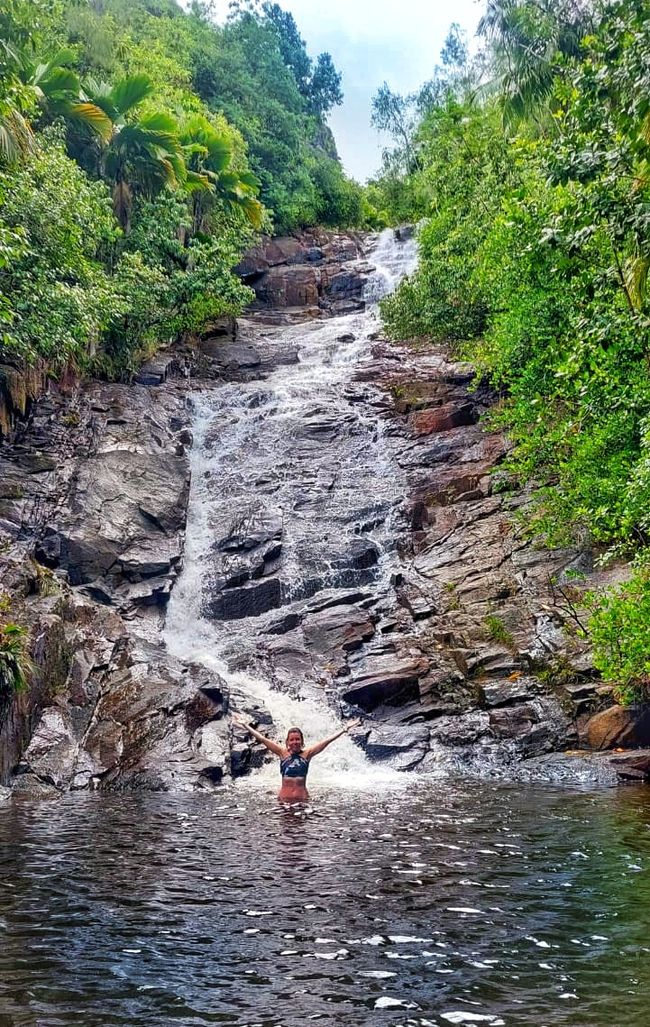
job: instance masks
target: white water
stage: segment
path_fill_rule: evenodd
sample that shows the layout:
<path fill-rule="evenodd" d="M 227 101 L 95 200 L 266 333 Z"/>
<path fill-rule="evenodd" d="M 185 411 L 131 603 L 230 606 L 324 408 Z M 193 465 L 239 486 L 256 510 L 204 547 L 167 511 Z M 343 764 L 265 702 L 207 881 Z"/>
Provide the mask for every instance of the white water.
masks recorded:
<path fill-rule="evenodd" d="M 378 325 L 373 307 L 363 313 L 279 329 L 257 329 L 274 345 L 294 345 L 299 349 L 299 363 L 276 367 L 265 379 L 221 385 L 195 397 L 194 443 L 191 462 L 192 476 L 184 569 L 174 588 L 168 610 L 165 635 L 168 648 L 181 659 L 202 664 L 227 681 L 234 707 L 248 711 L 262 705 L 272 713 L 278 738 L 291 726 L 300 725 L 309 744 L 336 732 L 342 724 L 328 704 L 299 681 L 292 696 L 271 687 L 270 682 L 250 668 L 236 669 L 237 662 L 254 663 L 259 635 L 259 618 L 220 621 L 203 616 L 217 531 L 241 514 L 243 502 L 260 501 L 263 509 L 281 510 L 283 525 L 283 572 L 289 576 L 287 604 L 316 573 L 323 589 L 339 587 L 332 557 L 349 527 L 350 511 L 380 513 L 378 526 L 364 536 L 374 542 L 381 554 L 376 574 L 380 583 L 389 577 L 394 558 L 391 548 L 392 520 L 399 493 L 399 469 L 391 462 L 384 442 L 382 421 L 360 404 L 352 408 L 344 390 L 353 387 L 354 370 L 369 352 L 371 335 Z M 368 762 L 360 748 L 343 736 L 319 757 L 313 776 L 320 785 L 369 789 L 405 778 Z M 401 277 L 415 266 L 416 248 L 414 240 L 399 244 L 390 230 L 384 231 L 369 259 L 378 267 L 367 288 L 369 305 L 394 288 Z M 337 415 L 350 422 L 348 445 L 336 438 L 322 467 L 322 439 L 305 439 L 305 424 Z M 255 785 L 278 782 L 276 761 L 249 779 Z M 344 334 L 354 335 L 354 341 L 340 341 Z M 332 476 L 324 489 L 321 476 Z M 277 618 L 286 607 L 265 617 Z"/>

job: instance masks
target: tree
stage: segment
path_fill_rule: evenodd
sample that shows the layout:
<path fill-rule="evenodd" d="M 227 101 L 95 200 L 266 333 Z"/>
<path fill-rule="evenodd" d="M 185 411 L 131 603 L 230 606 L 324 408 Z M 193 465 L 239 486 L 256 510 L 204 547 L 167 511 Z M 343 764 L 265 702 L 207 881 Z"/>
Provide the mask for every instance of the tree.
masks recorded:
<path fill-rule="evenodd" d="M 466 36 L 461 29 L 459 24 L 455 22 L 450 26 L 448 34 L 441 50 L 440 56 L 443 66 L 450 68 L 463 68 L 467 63 L 469 54 Z"/>
<path fill-rule="evenodd" d="M 402 153 L 405 170 L 412 165 L 414 151 L 413 146 L 413 138 L 417 123 L 417 117 L 415 97 L 411 96 L 403 96 L 392 91 L 385 81 L 372 99 L 372 109 L 371 122 L 374 127 L 381 131 L 386 132 L 397 142 Z"/>
<path fill-rule="evenodd" d="M 309 110 L 321 119 L 335 106 L 340 105 L 343 101 L 343 95 L 341 87 L 342 75 L 336 69 L 330 54 L 325 52 L 318 56 L 307 94 Z"/>
<path fill-rule="evenodd" d="M 153 93 L 153 84 L 146 74 L 126 76 L 112 86 L 108 83 L 89 80 L 84 87 L 91 102 L 103 111 L 110 124 L 110 133 L 101 156 L 101 173 L 112 184 L 115 215 L 124 230 L 128 232 L 134 189 L 139 190 L 146 196 L 152 196 L 165 186 L 175 186 L 186 181 L 187 173 L 176 122 L 168 114 L 159 111 L 127 119 Z"/>
<path fill-rule="evenodd" d="M 20 58 L 19 76 L 24 86 L 33 93 L 36 101 L 44 111 L 53 117 L 62 116 L 69 120 L 76 121 L 85 126 L 102 139 L 107 140 L 111 134 L 111 122 L 105 112 L 96 104 L 89 101 L 83 96 L 79 77 L 71 66 L 77 57 L 70 49 L 62 49 L 47 61 L 34 60 L 22 54 Z"/>
<path fill-rule="evenodd" d="M 591 19 L 590 6 L 587 0 L 488 0 L 486 11 L 479 23 L 478 31 L 490 44 L 494 83 L 503 99 L 504 115 L 507 122 L 514 123 L 534 114 L 547 104 L 552 94 L 555 79 L 560 72 L 562 57 L 575 57 L 578 53 L 580 41 Z"/>
<path fill-rule="evenodd" d="M 307 53 L 305 42 L 300 35 L 293 15 L 289 12 L 285 11 L 277 3 L 267 2 L 262 5 L 261 10 L 266 21 L 275 29 L 279 42 L 280 52 L 286 66 L 291 69 L 302 95 L 309 95 L 312 72 L 312 62 Z"/>
<path fill-rule="evenodd" d="M 252 226 L 257 229 L 261 227 L 264 213 L 263 206 L 257 198 L 260 183 L 251 172 L 238 172 L 232 167 L 233 153 L 232 140 L 223 132 L 219 132 L 203 115 L 196 115 L 184 122 L 179 135 L 188 170 L 186 184 L 192 194 L 193 233 L 204 233 L 208 227 L 208 219 L 215 200 L 220 200 L 233 209 L 242 211 Z"/>

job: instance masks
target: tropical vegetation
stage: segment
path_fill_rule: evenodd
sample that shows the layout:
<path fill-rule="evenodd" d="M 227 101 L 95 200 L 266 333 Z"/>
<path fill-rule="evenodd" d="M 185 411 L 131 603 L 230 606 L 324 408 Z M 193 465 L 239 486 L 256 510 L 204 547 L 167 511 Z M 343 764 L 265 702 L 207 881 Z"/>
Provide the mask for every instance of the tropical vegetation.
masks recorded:
<path fill-rule="evenodd" d="M 0 594 L 0 702 L 11 697 L 17 692 L 23 691 L 27 687 L 32 670 L 32 663 L 29 654 L 29 631 L 23 626 L 13 622 L 10 618 L 10 606 L 9 597 L 5 594 Z"/>
<path fill-rule="evenodd" d="M 386 87 L 377 94 L 373 117 L 393 135 L 394 143 L 372 188 L 372 200 L 391 220 L 420 219 L 421 267 L 383 307 L 384 320 L 391 335 L 444 342 L 475 363 L 478 378 L 490 380 L 499 397 L 490 425 L 508 430 L 513 446 L 506 467 L 512 484 L 535 483 L 535 502 L 526 512 L 527 531 L 548 545 L 596 545 L 605 559 L 645 552 L 650 542 L 650 292 L 650 9 L 644 0 L 489 0 L 479 29 L 483 49 L 471 59 L 459 30 L 453 29 L 435 77 L 417 95 L 395 98 Z M 592 610 L 592 635 L 604 675 L 627 683 L 646 680 L 650 661 L 650 578 L 644 561 L 628 586 L 610 594 Z"/>
<path fill-rule="evenodd" d="M 344 175 L 324 117 L 341 99 L 341 79 L 328 53 L 311 59 L 292 16 L 273 3 L 234 3 L 226 26 L 216 26 L 199 2 L 188 13 L 170 0 L 8 0 L 0 8 L 0 363 L 43 361 L 52 372 L 65 365 L 112 376 L 127 376 L 155 347 L 222 315 L 239 313 L 252 295 L 232 271 L 257 232 L 291 230 L 318 223 L 352 226 L 370 215 L 361 188 Z"/>

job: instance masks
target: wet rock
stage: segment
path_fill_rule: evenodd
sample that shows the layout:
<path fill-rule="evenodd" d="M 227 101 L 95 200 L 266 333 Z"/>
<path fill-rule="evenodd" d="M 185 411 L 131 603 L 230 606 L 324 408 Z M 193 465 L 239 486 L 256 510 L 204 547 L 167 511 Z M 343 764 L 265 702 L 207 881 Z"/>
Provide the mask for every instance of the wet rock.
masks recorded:
<path fill-rule="evenodd" d="M 416 230 L 416 226 L 411 224 L 405 224 L 395 228 L 394 231 L 395 237 L 400 241 L 406 241 L 414 237 Z"/>
<path fill-rule="evenodd" d="M 18 772 L 22 774 L 30 773 L 46 784 L 63 791 L 71 779 L 79 749 L 79 741 L 68 712 L 52 707 L 45 710 L 19 765 Z"/>
<path fill-rule="evenodd" d="M 303 634 L 308 646 L 317 653 L 331 659 L 338 653 L 351 653 L 360 648 L 364 642 L 372 638 L 375 633 L 375 625 L 367 612 L 351 605 L 344 605 L 318 611 L 306 616 L 303 623 Z"/>
<path fill-rule="evenodd" d="M 418 681 L 429 671 L 430 661 L 423 656 L 413 657 L 398 657 L 389 655 L 369 661 L 362 673 L 355 674 L 351 683 L 345 687 L 342 698 L 346 701 L 366 711 L 370 711 L 384 704 L 404 704 L 418 698 Z"/>
<path fill-rule="evenodd" d="M 194 737 L 193 743 L 201 759 L 208 764 L 201 769 L 198 781 L 198 785 L 217 785 L 221 783 L 225 775 L 229 775 L 230 761 L 230 746 L 228 725 L 223 721 L 211 721 L 198 729 Z"/>
<path fill-rule="evenodd" d="M 365 278 L 357 267 L 340 268 L 329 274 L 323 273 L 322 282 L 322 293 L 325 298 L 334 302 L 344 300 L 361 299 L 365 284 Z"/>
<path fill-rule="evenodd" d="M 358 569 L 364 569 L 372 567 L 378 562 L 379 556 L 379 550 L 375 543 L 368 540 L 358 539 L 351 542 L 349 548 L 349 565 Z"/>
<path fill-rule="evenodd" d="M 430 435 L 436 432 L 445 432 L 462 426 L 473 425 L 478 421 L 478 412 L 476 406 L 472 403 L 465 403 L 459 406 L 452 404 L 444 405 L 434 409 L 427 409 L 415 412 L 409 416 L 409 424 L 415 435 L 420 436 Z"/>
<path fill-rule="evenodd" d="M 160 353 L 154 358 L 143 365 L 137 373 L 134 379 L 135 384 L 147 386 L 159 386 L 165 382 L 174 365 L 174 357 L 170 354 Z"/>
<path fill-rule="evenodd" d="M 12 795 L 14 799 L 22 799 L 43 801 L 60 799 L 62 794 L 60 790 L 53 785 L 43 781 L 35 775 L 28 773 L 16 777 L 12 790 Z"/>
<path fill-rule="evenodd" d="M 264 257 L 270 266 L 297 263 L 306 258 L 306 249 L 304 244 L 300 239 L 290 236 L 285 237 L 277 237 L 266 240 L 263 246 L 263 251 Z"/>
<path fill-rule="evenodd" d="M 429 736 L 429 729 L 424 726 L 415 726 L 411 727 L 403 726 L 395 727 L 383 726 L 371 732 L 365 745 L 366 753 L 370 759 L 390 759 L 393 767 L 400 770 L 409 770 L 414 768 L 423 758 L 428 748 Z"/>
<path fill-rule="evenodd" d="M 635 748 L 650 745 L 650 706 L 642 705 L 628 707 L 614 706 L 594 715 L 586 724 L 585 739 L 589 747 L 596 750 L 619 748 Z"/>
<path fill-rule="evenodd" d="M 269 634 L 280 635 L 285 634 L 296 629 L 302 623 L 303 615 L 298 612 L 290 612 L 266 625 L 265 628 L 265 633 Z"/>
<path fill-rule="evenodd" d="M 479 686 L 482 698 L 486 706 L 493 707 L 512 705 L 536 695 L 541 689 L 536 679 L 520 675 L 514 680 L 482 681 Z"/>
<path fill-rule="evenodd" d="M 66 568 L 73 583 L 80 584 L 116 572 L 126 573 L 135 579 L 168 570 L 179 561 L 181 552 L 180 529 L 184 526 L 189 485 L 189 470 L 186 458 L 164 453 L 133 452 L 123 447 L 99 454 L 81 466 L 70 500 L 70 513 L 63 516 L 57 527 L 60 564 Z"/>
<path fill-rule="evenodd" d="M 277 578 L 271 578 L 260 581 L 251 581 L 239 587 L 228 588 L 206 602 L 206 612 L 208 616 L 218 620 L 235 620 L 250 617 L 256 617 L 282 606 L 284 595 L 283 583 Z"/>
<path fill-rule="evenodd" d="M 201 341 L 200 349 L 203 354 L 208 357 L 219 367 L 228 372 L 236 372 L 240 370 L 254 369 L 260 366 L 262 359 L 258 349 L 251 345 L 211 337 Z"/>
<path fill-rule="evenodd" d="M 7 788 L 0 786 L 0 805 L 7 802 L 11 799 L 12 795 L 11 790 Z"/>
<path fill-rule="evenodd" d="M 94 717 L 93 726 L 82 744 L 87 757 L 84 780 L 78 780 L 77 787 L 95 786 L 107 790 L 138 790 L 142 788 L 170 791 L 187 791 L 203 787 L 214 768 L 216 777 L 222 776 L 226 769 L 220 755 L 220 741 L 228 732 L 222 717 L 222 704 L 209 696 L 226 695 L 225 684 L 200 668 L 188 668 L 165 653 L 157 646 L 141 642 L 130 645 L 109 675 Z"/>
<path fill-rule="evenodd" d="M 646 750 L 634 751 L 623 754 L 617 754 L 609 759 L 609 764 L 615 772 L 620 781 L 642 781 L 646 782 L 650 780 L 650 751 Z"/>
<path fill-rule="evenodd" d="M 273 541 L 281 540 L 283 530 L 283 522 L 282 511 L 277 508 L 268 508 L 262 507 L 257 504 L 252 504 L 239 512 L 235 518 L 231 520 L 226 533 L 216 543 L 216 548 L 225 553 L 236 553 L 247 552 Z"/>
<path fill-rule="evenodd" d="M 296 266 L 286 267 L 282 266 L 271 268 L 255 286 L 257 295 L 260 300 L 275 308 L 280 308 L 317 305 L 319 298 L 320 272 L 312 266 Z"/>
<path fill-rule="evenodd" d="M 430 729 L 430 737 L 432 742 L 438 742 L 448 747 L 474 745 L 482 738 L 491 733 L 489 715 L 481 711 L 474 711 L 460 716 L 443 716 L 433 722 Z"/>
<path fill-rule="evenodd" d="M 252 753 L 251 746 L 242 741 L 231 745 L 231 774 L 233 778 L 245 775 L 251 769 L 252 761 Z"/>

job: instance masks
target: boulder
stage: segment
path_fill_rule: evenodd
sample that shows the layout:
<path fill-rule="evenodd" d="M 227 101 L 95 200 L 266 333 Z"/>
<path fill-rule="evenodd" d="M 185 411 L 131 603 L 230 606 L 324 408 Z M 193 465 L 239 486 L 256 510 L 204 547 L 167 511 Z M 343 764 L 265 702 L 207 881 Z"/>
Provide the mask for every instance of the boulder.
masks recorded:
<path fill-rule="evenodd" d="M 351 683 L 347 685 L 342 696 L 344 700 L 369 712 L 382 704 L 403 704 L 417 699 L 419 694 L 418 681 L 429 671 L 430 663 L 426 656 L 409 656 L 387 655 L 368 662 L 364 667 L 363 672 L 354 676 Z"/>
<path fill-rule="evenodd" d="M 407 726 L 382 726 L 377 729 L 373 729 L 368 737 L 365 748 L 369 758 L 375 760 L 390 759 L 394 768 L 401 770 L 409 770 L 414 768 L 423 758 L 428 748 L 429 736 L 429 728 L 423 725 Z"/>
<path fill-rule="evenodd" d="M 67 511 L 50 534 L 51 552 L 56 548 L 59 563 L 66 568 L 73 584 L 82 584 L 112 573 L 123 573 L 135 580 L 169 570 L 179 561 L 181 552 L 180 530 L 184 527 L 189 486 L 189 469 L 187 457 L 163 452 L 154 453 L 134 451 L 125 447 L 111 449 L 87 460 L 80 468 Z"/>
<path fill-rule="evenodd" d="M 270 306 L 277 308 L 308 306 L 317 304 L 319 299 L 320 272 L 312 266 L 288 266 L 272 267 L 255 286 L 257 297 Z"/>
<path fill-rule="evenodd" d="M 159 386 L 165 382 L 174 365 L 174 357 L 170 354 L 159 353 L 156 357 L 144 364 L 137 373 L 134 379 L 135 384 L 147 386 Z"/>
<path fill-rule="evenodd" d="M 475 404 L 467 402 L 460 405 L 448 404 L 432 409 L 417 410 L 409 415 L 409 425 L 414 434 L 419 437 L 430 435 L 437 432 L 446 432 L 462 426 L 468 426 L 476 424 L 479 418 L 479 413 Z"/>
<path fill-rule="evenodd" d="M 584 740 L 591 749 L 600 750 L 619 748 L 629 749 L 650 746 L 650 705 L 638 705 L 629 707 L 613 706 L 591 717 L 585 727 Z"/>
<path fill-rule="evenodd" d="M 211 337 L 202 340 L 199 347 L 202 354 L 210 358 L 219 367 L 228 372 L 258 368 L 262 361 L 259 351 L 253 346 L 242 342 L 234 342 L 218 337 Z"/>
<path fill-rule="evenodd" d="M 307 615 L 303 622 L 303 634 L 309 648 L 320 655 L 331 658 L 338 652 L 350 653 L 360 648 L 364 642 L 372 638 L 375 633 L 374 623 L 367 612 L 353 605 L 343 605 L 329 608 Z"/>

